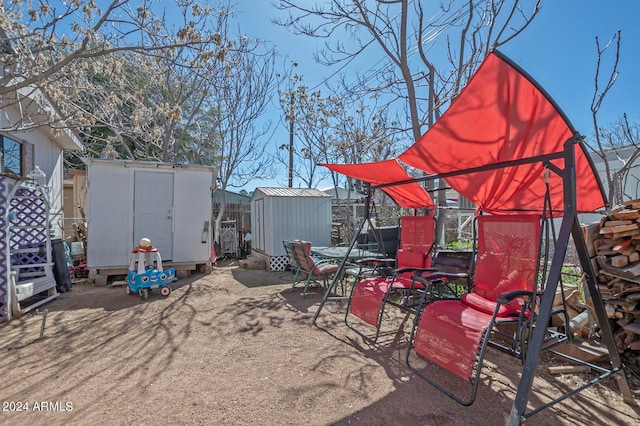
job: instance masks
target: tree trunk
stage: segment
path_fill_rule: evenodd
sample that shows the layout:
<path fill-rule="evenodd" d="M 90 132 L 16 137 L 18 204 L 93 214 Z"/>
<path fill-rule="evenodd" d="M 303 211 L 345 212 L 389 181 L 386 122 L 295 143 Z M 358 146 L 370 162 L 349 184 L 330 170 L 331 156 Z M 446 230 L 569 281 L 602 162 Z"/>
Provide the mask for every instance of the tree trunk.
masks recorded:
<path fill-rule="evenodd" d="M 219 190 L 221 191 L 220 200 L 220 209 L 215 219 L 214 232 L 214 240 L 219 247 L 220 243 L 221 223 L 226 212 L 226 203 L 225 190 L 226 186 L 224 184 Z"/>

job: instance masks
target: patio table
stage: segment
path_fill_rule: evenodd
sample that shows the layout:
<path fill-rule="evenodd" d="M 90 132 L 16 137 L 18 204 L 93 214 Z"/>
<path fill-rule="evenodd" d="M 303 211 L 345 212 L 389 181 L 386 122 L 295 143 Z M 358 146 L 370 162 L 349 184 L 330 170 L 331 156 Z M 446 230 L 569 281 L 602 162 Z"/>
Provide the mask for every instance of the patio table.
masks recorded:
<path fill-rule="evenodd" d="M 338 274 L 334 278 L 326 291 L 321 304 L 316 313 L 316 317 L 327 300 L 344 300 L 350 298 L 346 294 L 346 289 L 344 279 L 345 275 L 357 276 L 360 270 L 360 266 L 353 263 L 363 259 L 384 259 L 384 254 L 373 251 L 356 248 L 351 249 L 347 246 L 333 246 L 331 247 L 317 246 L 311 248 L 311 255 L 319 258 L 337 260 L 342 261 L 341 267 Z M 342 286 L 342 296 L 338 295 L 335 290 L 339 282 Z M 343 267 L 349 265 L 349 270 Z M 387 259 L 391 261 L 394 259 Z"/>
<path fill-rule="evenodd" d="M 312 246 L 311 250 L 311 254 L 320 257 L 328 259 L 344 259 L 348 255 L 348 259 L 355 260 L 366 258 L 380 258 L 384 256 L 380 253 L 362 249 L 354 248 L 348 253 L 350 247 L 344 246 L 322 247 L 323 246 L 315 247 Z"/>

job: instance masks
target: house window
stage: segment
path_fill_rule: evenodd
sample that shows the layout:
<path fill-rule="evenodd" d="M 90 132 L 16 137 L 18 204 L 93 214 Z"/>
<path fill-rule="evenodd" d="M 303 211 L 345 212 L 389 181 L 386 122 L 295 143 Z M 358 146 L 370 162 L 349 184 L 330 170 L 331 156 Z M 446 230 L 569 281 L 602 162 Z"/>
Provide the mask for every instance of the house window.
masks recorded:
<path fill-rule="evenodd" d="M 23 155 L 22 148 L 22 144 L 19 142 L 2 135 L 0 135 L 0 156 L 2 172 L 18 175 L 23 175 L 22 162 Z"/>

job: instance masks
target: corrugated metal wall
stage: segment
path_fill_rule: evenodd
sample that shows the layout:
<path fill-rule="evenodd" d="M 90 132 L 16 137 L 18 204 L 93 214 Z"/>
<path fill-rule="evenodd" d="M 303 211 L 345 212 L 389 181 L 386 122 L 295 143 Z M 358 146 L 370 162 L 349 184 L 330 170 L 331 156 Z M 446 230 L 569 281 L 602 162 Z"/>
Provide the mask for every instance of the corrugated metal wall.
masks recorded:
<path fill-rule="evenodd" d="M 313 246 L 331 246 L 331 200 L 326 198 L 282 197 L 273 199 L 274 217 L 273 215 L 274 242 L 277 246 L 279 256 L 286 254 L 281 241 L 299 239 L 310 241 Z"/>
<path fill-rule="evenodd" d="M 300 239 L 309 241 L 315 246 L 331 246 L 331 197 L 258 196 L 252 200 L 252 217 L 254 240 L 257 244 L 252 247 L 259 250 L 264 247 L 263 253 L 270 256 L 286 256 L 283 245 L 284 240 Z M 263 218 L 255 217 L 260 211 L 254 207 L 262 199 L 264 204 Z M 254 234 L 260 231 L 259 226 L 262 226 L 262 236 Z"/>

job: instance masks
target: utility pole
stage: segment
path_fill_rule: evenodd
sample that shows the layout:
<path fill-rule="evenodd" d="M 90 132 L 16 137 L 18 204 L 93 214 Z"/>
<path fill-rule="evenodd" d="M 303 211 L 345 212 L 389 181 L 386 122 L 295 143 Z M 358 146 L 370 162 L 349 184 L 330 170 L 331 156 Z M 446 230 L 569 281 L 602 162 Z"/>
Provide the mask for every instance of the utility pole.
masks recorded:
<path fill-rule="evenodd" d="M 288 187 L 291 188 L 293 187 L 293 172 L 294 150 L 294 93 L 293 89 L 290 93 L 291 98 L 290 105 L 290 110 L 289 119 L 290 123 L 289 130 L 289 160 L 288 183 Z"/>

